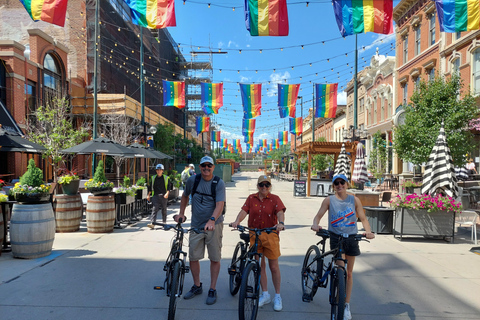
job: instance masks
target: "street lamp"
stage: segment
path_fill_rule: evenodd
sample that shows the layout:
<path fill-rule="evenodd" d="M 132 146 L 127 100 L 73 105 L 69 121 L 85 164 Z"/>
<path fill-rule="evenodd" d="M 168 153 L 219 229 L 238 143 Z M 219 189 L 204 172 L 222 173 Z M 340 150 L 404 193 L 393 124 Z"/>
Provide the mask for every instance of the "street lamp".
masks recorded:
<path fill-rule="evenodd" d="M 157 131 L 157 127 L 155 126 L 151 126 L 149 129 L 149 133 L 151 134 L 155 134 Z"/>
<path fill-rule="evenodd" d="M 350 125 L 349 129 L 348 129 L 343 132 L 343 136 L 344 140 L 348 140 L 352 142 L 366 139 L 367 135 L 368 135 L 368 131 L 364 129 L 355 129 L 353 125 Z"/>

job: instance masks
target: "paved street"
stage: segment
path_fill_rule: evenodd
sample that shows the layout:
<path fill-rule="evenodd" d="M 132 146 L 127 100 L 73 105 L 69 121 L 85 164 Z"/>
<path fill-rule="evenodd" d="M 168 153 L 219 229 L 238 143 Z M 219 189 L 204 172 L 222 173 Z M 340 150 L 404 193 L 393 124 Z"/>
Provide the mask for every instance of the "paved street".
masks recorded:
<path fill-rule="evenodd" d="M 53 253 L 48 257 L 31 260 L 13 259 L 11 253 L 3 253 L 0 259 L 0 316 L 1 320 L 14 319 L 167 319 L 168 300 L 165 291 L 153 291 L 153 285 L 163 285 L 164 273 L 162 269 L 173 233 L 160 230 L 151 230 L 146 227 L 148 221 L 144 220 L 136 224 L 109 234 L 88 234 L 84 221 L 79 232 L 56 235 Z M 378 235 L 371 243 L 361 242 L 362 255 L 356 261 L 351 308 L 354 320 L 407 319 L 480 319 L 480 255 L 471 253 L 470 230 L 459 229 L 455 243 L 451 244 L 440 240 L 413 239 L 398 241 L 391 235 Z M 306 249 L 318 239 L 310 229 L 311 222 L 323 198 L 293 198 L 293 182 L 273 182 L 273 192 L 281 197 L 286 206 L 286 231 L 281 234 L 281 257 L 283 312 L 274 312 L 271 304 L 260 309 L 257 319 L 324 319 L 330 318 L 327 289 L 320 289 L 310 304 L 301 301 L 300 269 Z M 238 296 L 232 297 L 229 292 L 227 267 L 239 234 L 226 226 L 224 234 L 223 260 L 217 289 L 219 298 L 214 306 L 205 305 L 209 281 L 208 261 L 201 262 L 201 277 L 204 284 L 204 294 L 189 301 L 180 299 L 177 309 L 177 319 L 237 319 Z M 227 206 L 226 223 L 233 221 L 247 196 L 255 191 L 257 173 L 234 174 L 234 182 L 227 183 Z M 176 204 L 169 207 L 169 223 L 180 206 Z M 185 291 L 192 285 L 191 274 L 186 274 Z M 269 292 L 275 293 L 269 278 Z"/>

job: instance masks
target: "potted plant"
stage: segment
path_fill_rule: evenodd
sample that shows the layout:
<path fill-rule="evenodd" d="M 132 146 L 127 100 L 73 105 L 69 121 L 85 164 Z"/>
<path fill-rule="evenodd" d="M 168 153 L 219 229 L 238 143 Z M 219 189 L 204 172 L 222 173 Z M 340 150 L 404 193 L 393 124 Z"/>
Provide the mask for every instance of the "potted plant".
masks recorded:
<path fill-rule="evenodd" d="M 454 198 L 438 194 L 434 196 L 425 194 L 412 194 L 410 195 L 398 195 L 395 199 L 391 201 L 391 207 L 396 209 L 394 221 L 394 235 L 400 235 L 400 239 L 404 235 L 438 236 L 441 237 L 454 237 L 455 214 L 462 212 L 461 202 L 457 202 Z"/>
<path fill-rule="evenodd" d="M 137 199 L 135 200 L 140 200 L 147 197 L 147 185 L 146 181 L 144 177 L 142 177 L 138 179 L 136 185 L 132 186 L 135 190 L 136 194 L 135 198 Z"/>
<path fill-rule="evenodd" d="M 116 196 L 115 194 L 117 204 L 125 204 L 134 203 L 135 191 L 130 185 L 130 179 L 128 176 L 124 176 L 124 180 L 120 187 L 115 190 Z"/>
<path fill-rule="evenodd" d="M 39 203 L 48 202 L 50 198 L 50 190 L 51 186 L 49 184 L 45 184 L 43 180 L 43 173 L 41 169 L 37 168 L 33 159 L 30 158 L 26 173 L 20 177 L 20 181 L 16 183 L 12 190 L 14 194 L 16 201 L 20 203 Z"/>
<path fill-rule="evenodd" d="M 58 180 L 58 183 L 62 186 L 63 192 L 64 194 L 71 195 L 75 195 L 78 193 L 80 181 L 79 177 L 73 172 L 71 172 L 67 170 L 65 174 L 61 175 Z"/>
<path fill-rule="evenodd" d="M 89 191 L 91 193 L 94 195 L 100 195 L 107 194 L 111 192 L 114 186 L 114 184 L 106 179 L 103 168 L 103 161 L 99 161 L 93 179 L 89 179 L 85 184 L 85 186 Z"/>
<path fill-rule="evenodd" d="M 181 174 L 177 173 L 177 171 L 175 170 L 170 170 L 167 174 L 169 178 L 169 183 L 171 183 L 172 189 L 169 193 L 168 200 L 169 201 L 171 201 L 176 202 L 179 196 L 179 189 L 181 182 Z"/>
<path fill-rule="evenodd" d="M 422 182 L 406 181 L 401 185 L 405 188 L 406 193 L 410 194 L 415 193 L 415 189 L 417 188 L 421 188 L 422 186 Z"/>
<path fill-rule="evenodd" d="M 9 201 L 8 200 L 8 195 L 4 194 L 0 194 L 0 203 L 3 202 Z"/>
<path fill-rule="evenodd" d="M 48 201 L 50 198 L 50 186 L 43 183 L 43 172 L 35 166 L 35 161 L 30 158 L 26 173 L 21 177 L 19 182 L 12 189 L 18 203 L 14 204 L 10 222 L 10 234 L 13 256 L 17 258 L 23 258 L 30 259 L 42 257 L 49 255 L 52 249 L 55 236 L 55 219 L 52 206 Z"/>

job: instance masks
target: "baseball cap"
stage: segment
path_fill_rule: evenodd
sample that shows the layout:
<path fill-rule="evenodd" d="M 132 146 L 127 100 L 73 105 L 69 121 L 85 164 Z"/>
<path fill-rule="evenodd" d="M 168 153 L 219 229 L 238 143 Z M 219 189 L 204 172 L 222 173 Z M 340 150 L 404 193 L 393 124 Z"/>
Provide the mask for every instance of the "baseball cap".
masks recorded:
<path fill-rule="evenodd" d="M 261 175 L 258 179 L 257 184 L 259 184 L 263 182 L 269 182 L 271 185 L 271 180 L 269 176 L 265 175 Z"/>
<path fill-rule="evenodd" d="M 200 164 L 206 163 L 209 163 L 214 164 L 214 162 L 212 158 L 208 156 L 204 156 L 202 159 L 201 157 Z"/>
<path fill-rule="evenodd" d="M 333 184 L 336 179 L 341 179 L 345 181 L 346 182 L 348 182 L 348 178 L 343 174 L 338 174 L 334 176 L 332 180 L 332 182 Z"/>
<path fill-rule="evenodd" d="M 189 167 L 193 167 L 194 169 L 194 164 L 189 164 Z"/>
<path fill-rule="evenodd" d="M 160 169 L 163 170 L 164 170 L 164 168 L 163 164 L 157 164 L 156 166 L 156 170 Z"/>

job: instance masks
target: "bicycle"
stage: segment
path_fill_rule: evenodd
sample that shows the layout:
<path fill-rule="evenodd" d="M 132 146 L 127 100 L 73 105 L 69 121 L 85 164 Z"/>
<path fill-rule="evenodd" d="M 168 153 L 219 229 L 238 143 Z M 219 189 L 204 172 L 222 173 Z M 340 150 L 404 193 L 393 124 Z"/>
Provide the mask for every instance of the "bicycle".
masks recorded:
<path fill-rule="evenodd" d="M 318 287 L 326 288 L 330 277 L 329 303 L 331 304 L 331 320 L 343 319 L 345 306 L 346 292 L 346 277 L 347 261 L 341 257 L 344 252 L 343 245 L 345 240 L 351 237 L 358 241 L 364 240 L 370 242 L 364 239 L 365 235 L 361 234 L 348 235 L 344 234 L 340 236 L 337 248 L 325 252 L 326 239 L 330 238 L 330 231 L 322 229 L 315 234 L 323 238 L 315 245 L 311 245 L 308 249 L 304 259 L 301 275 L 302 275 L 302 300 L 305 302 L 311 302 L 317 291 Z M 331 259 L 326 265 L 324 261 L 327 256 L 331 256 Z M 336 264 L 340 261 L 344 261 L 344 267 Z"/>
<path fill-rule="evenodd" d="M 264 228 L 250 228 L 238 225 L 237 230 L 241 232 L 240 237 L 244 242 L 239 241 L 235 248 L 231 264 L 227 270 L 230 276 L 229 285 L 231 294 L 234 295 L 239 291 L 239 319 L 243 320 L 247 319 L 252 320 L 256 319 L 260 294 L 260 283 L 261 267 L 259 261 L 263 254 L 257 252 L 258 247 L 259 235 L 263 232 L 270 233 L 276 230 L 276 227 Z M 247 251 L 250 241 L 250 232 L 253 232 L 255 236 L 255 242 Z M 244 232 L 249 231 L 249 233 Z"/>
<path fill-rule="evenodd" d="M 185 233 L 193 232 L 198 233 L 203 232 L 203 230 L 196 228 L 185 229 L 180 225 L 185 222 L 180 219 L 176 225 L 171 225 L 155 222 L 154 225 L 162 226 L 165 231 L 172 229 L 175 231 L 175 236 L 172 240 L 171 248 L 163 269 L 166 273 L 166 277 L 164 281 L 164 286 L 154 286 L 154 290 L 166 290 L 166 294 L 170 297 L 169 302 L 168 320 L 173 320 L 175 317 L 177 298 L 181 297 L 183 291 L 183 287 L 185 274 L 189 272 L 189 266 L 186 265 L 186 259 L 187 253 L 183 251 L 183 242 Z"/>

